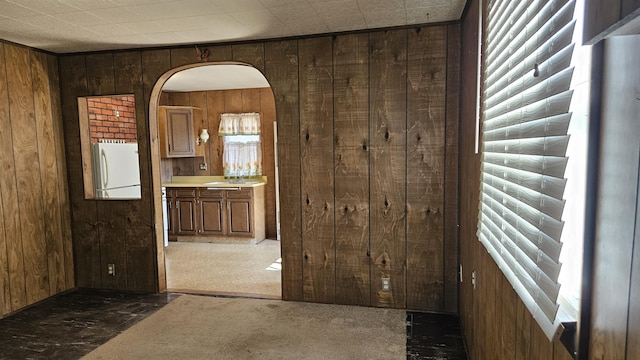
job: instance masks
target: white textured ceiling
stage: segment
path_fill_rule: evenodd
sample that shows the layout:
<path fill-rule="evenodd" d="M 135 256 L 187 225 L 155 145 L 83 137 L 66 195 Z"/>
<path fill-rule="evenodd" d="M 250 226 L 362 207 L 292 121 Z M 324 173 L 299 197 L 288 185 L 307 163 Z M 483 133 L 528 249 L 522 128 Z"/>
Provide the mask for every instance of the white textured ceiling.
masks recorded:
<path fill-rule="evenodd" d="M 162 91 L 182 92 L 215 90 L 239 89 L 250 88 L 262 88 L 270 86 L 268 82 L 262 73 L 252 66 L 238 65 L 209 65 L 192 68 L 178 72 L 171 76 L 162 87 Z"/>
<path fill-rule="evenodd" d="M 186 44 L 192 44 L 295 36 L 438 22 L 460 19 L 466 0 L 0 0 L 0 38 L 21 44 L 57 53 L 64 53 Z"/>

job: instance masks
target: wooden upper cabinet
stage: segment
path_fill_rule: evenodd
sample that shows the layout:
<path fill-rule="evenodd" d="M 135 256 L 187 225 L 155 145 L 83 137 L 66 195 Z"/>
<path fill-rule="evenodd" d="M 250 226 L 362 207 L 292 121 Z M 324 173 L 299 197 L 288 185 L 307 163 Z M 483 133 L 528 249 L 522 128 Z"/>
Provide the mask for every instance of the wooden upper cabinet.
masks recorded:
<path fill-rule="evenodd" d="M 162 158 L 193 157 L 198 156 L 196 145 L 197 129 L 195 125 L 201 123 L 201 110 L 193 107 L 177 106 L 159 106 L 158 111 L 158 116 L 160 136 L 161 154 Z"/>

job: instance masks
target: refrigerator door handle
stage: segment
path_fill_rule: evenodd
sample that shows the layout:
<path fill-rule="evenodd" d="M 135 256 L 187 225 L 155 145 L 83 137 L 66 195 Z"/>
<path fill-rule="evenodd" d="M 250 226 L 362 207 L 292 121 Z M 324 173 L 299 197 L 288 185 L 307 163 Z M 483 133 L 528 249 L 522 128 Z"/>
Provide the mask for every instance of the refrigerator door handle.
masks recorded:
<path fill-rule="evenodd" d="M 107 188 L 108 186 L 109 175 L 108 171 L 108 166 L 106 154 L 104 149 L 102 149 L 101 152 L 101 159 L 103 163 L 103 167 L 102 167 L 104 171 L 102 173 L 102 180 L 101 178 L 103 188 Z"/>

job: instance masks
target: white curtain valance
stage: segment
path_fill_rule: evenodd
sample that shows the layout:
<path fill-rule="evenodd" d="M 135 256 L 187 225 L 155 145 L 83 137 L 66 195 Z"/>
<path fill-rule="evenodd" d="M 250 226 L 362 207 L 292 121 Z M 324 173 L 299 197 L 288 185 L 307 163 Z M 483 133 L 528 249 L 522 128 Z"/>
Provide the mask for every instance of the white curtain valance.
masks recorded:
<path fill-rule="evenodd" d="M 261 130 L 259 113 L 222 113 L 218 133 L 220 136 L 237 135 L 259 135 Z"/>

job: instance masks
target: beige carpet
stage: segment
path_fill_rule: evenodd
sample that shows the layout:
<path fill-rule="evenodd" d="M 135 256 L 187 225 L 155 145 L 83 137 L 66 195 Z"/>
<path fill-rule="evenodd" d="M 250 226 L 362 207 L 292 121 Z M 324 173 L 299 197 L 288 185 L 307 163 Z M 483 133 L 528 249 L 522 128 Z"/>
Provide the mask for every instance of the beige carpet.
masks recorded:
<path fill-rule="evenodd" d="M 169 291 L 193 293 L 245 295 L 279 299 L 281 295 L 281 279 L 280 242 L 272 240 L 265 240 L 258 244 L 230 244 L 183 242 L 170 242 L 165 251 L 165 255 L 167 274 L 167 284 Z"/>
<path fill-rule="evenodd" d="M 203 296 L 183 295 L 166 306 L 87 355 L 84 359 L 294 359 L 406 359 L 405 311 L 398 309 L 386 309 L 290 302 L 275 300 L 236 298 L 219 298 Z"/>

